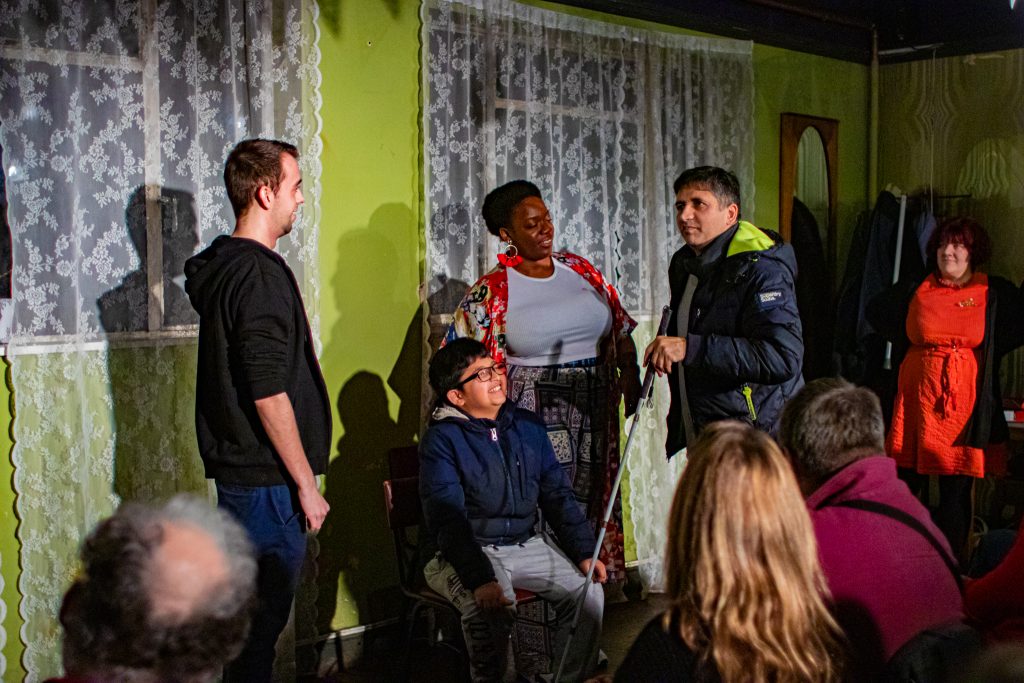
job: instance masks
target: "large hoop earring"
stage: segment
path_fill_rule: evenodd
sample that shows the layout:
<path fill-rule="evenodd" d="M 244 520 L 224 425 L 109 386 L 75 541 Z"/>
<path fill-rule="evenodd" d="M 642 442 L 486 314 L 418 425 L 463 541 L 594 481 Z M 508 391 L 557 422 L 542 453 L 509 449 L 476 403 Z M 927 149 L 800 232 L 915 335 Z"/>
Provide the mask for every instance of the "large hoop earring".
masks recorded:
<path fill-rule="evenodd" d="M 514 268 L 523 262 L 523 258 L 519 255 L 517 247 L 513 244 L 511 240 L 507 240 L 504 251 L 498 253 L 497 258 L 498 262 L 503 266 L 507 268 Z"/>

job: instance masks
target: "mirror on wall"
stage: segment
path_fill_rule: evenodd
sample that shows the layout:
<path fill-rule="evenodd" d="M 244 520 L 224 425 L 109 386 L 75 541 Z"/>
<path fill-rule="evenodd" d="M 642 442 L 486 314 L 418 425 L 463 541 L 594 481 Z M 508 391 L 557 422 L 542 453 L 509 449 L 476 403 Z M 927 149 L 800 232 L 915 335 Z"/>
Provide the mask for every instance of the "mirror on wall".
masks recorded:
<path fill-rule="evenodd" d="M 815 215 L 830 274 L 835 274 L 838 183 L 838 120 L 791 113 L 782 113 L 781 117 L 780 160 L 779 230 L 785 240 L 792 241 L 794 196 Z"/>
<path fill-rule="evenodd" d="M 797 151 L 796 176 L 794 191 L 794 197 L 801 202 L 814 219 L 823 245 L 828 243 L 829 209 L 828 180 L 827 162 L 820 136 L 814 128 L 809 127 L 804 130 L 799 139 Z"/>
<path fill-rule="evenodd" d="M 804 343 L 803 375 L 806 381 L 831 374 L 834 320 L 833 294 L 836 286 L 836 237 L 838 153 L 838 120 L 787 113 L 782 114 L 780 148 L 780 211 L 779 230 L 785 240 L 792 244 L 797 260 L 798 274 L 796 282 L 797 303 L 802 322 Z"/>

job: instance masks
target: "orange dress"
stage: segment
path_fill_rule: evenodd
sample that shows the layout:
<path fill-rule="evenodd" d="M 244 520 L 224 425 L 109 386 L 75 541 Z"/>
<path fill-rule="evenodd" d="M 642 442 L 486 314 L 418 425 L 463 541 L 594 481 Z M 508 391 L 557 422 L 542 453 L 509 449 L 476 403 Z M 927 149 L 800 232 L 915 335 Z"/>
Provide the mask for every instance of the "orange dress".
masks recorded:
<path fill-rule="evenodd" d="M 964 286 L 958 287 L 941 284 L 933 273 L 918 288 L 909 306 L 906 327 L 911 346 L 900 368 L 892 425 L 887 441 L 887 450 L 900 467 L 911 468 L 923 474 L 984 476 L 984 450 L 957 444 L 975 406 L 979 365 L 977 355 L 984 336 L 988 281 L 985 273 L 976 273 Z"/>

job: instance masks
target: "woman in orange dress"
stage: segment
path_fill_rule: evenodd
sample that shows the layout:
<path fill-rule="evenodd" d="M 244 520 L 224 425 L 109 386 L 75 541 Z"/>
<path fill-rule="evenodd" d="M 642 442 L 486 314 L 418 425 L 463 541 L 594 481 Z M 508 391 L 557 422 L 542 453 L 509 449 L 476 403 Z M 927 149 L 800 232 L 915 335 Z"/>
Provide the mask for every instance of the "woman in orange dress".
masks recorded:
<path fill-rule="evenodd" d="M 985 475 L 985 447 L 990 443 L 1004 443 L 1009 436 L 1002 410 L 998 375 L 1001 357 L 1024 342 L 1022 294 L 1009 281 L 977 271 L 992 252 L 986 231 L 974 220 L 959 218 L 944 221 L 933 233 L 926 250 L 934 260 L 932 272 L 920 284 L 898 285 L 884 296 L 891 308 L 905 310 L 903 334 L 891 334 L 896 352 L 906 349 L 900 368 L 891 428 L 887 438 L 887 452 L 896 460 L 901 476 L 918 496 L 926 487 L 927 475 L 938 475 L 939 501 L 932 515 L 956 552 L 963 553 L 972 515 L 971 497 L 974 479 Z M 873 318 L 876 328 L 885 334 L 886 325 Z"/>

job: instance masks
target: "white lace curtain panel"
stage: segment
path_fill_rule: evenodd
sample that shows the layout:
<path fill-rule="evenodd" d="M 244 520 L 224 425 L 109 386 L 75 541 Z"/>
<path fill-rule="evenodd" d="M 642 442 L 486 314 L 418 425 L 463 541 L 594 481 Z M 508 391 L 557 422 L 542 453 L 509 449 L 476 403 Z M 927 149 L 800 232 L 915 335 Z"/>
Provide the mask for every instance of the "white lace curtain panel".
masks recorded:
<path fill-rule="evenodd" d="M 469 285 L 493 266 L 499 243 L 487 233 L 479 212 L 485 193 L 505 182 L 524 177 L 539 185 L 555 220 L 557 248 L 586 256 L 617 286 L 629 311 L 642 322 L 634 337 L 641 350 L 651 338 L 669 294 L 666 274 L 669 257 L 682 243 L 674 225 L 672 181 L 683 169 L 702 164 L 720 165 L 736 172 L 742 183 L 744 215 L 753 214 L 753 76 L 750 43 L 674 35 L 615 26 L 501 0 L 426 0 L 423 6 L 423 31 L 426 230 L 426 287 L 433 328 L 441 327 Z M 641 573 L 649 588 L 660 588 L 667 508 L 684 458 L 666 464 L 664 446 L 668 388 L 661 381 L 653 410 L 644 416 L 629 465 L 632 514 Z"/>
<path fill-rule="evenodd" d="M 27 681 L 59 674 L 59 630 L 55 621 L 61 596 L 75 569 L 74 557 L 82 535 L 123 498 L 155 498 L 180 490 L 207 491 L 193 436 L 196 318 L 183 291 L 183 261 L 235 223 L 220 179 L 224 157 L 237 140 L 254 136 L 284 138 L 299 145 L 308 200 L 296 229 L 280 246 L 302 284 L 315 325 L 318 295 L 316 257 L 320 165 L 318 11 L 315 0 L 120 0 L 115 3 L 37 0 L 0 2 L 0 134 L 13 245 L 14 336 L 9 348 L 17 410 L 14 457 L 22 569 L 19 585 Z"/>

